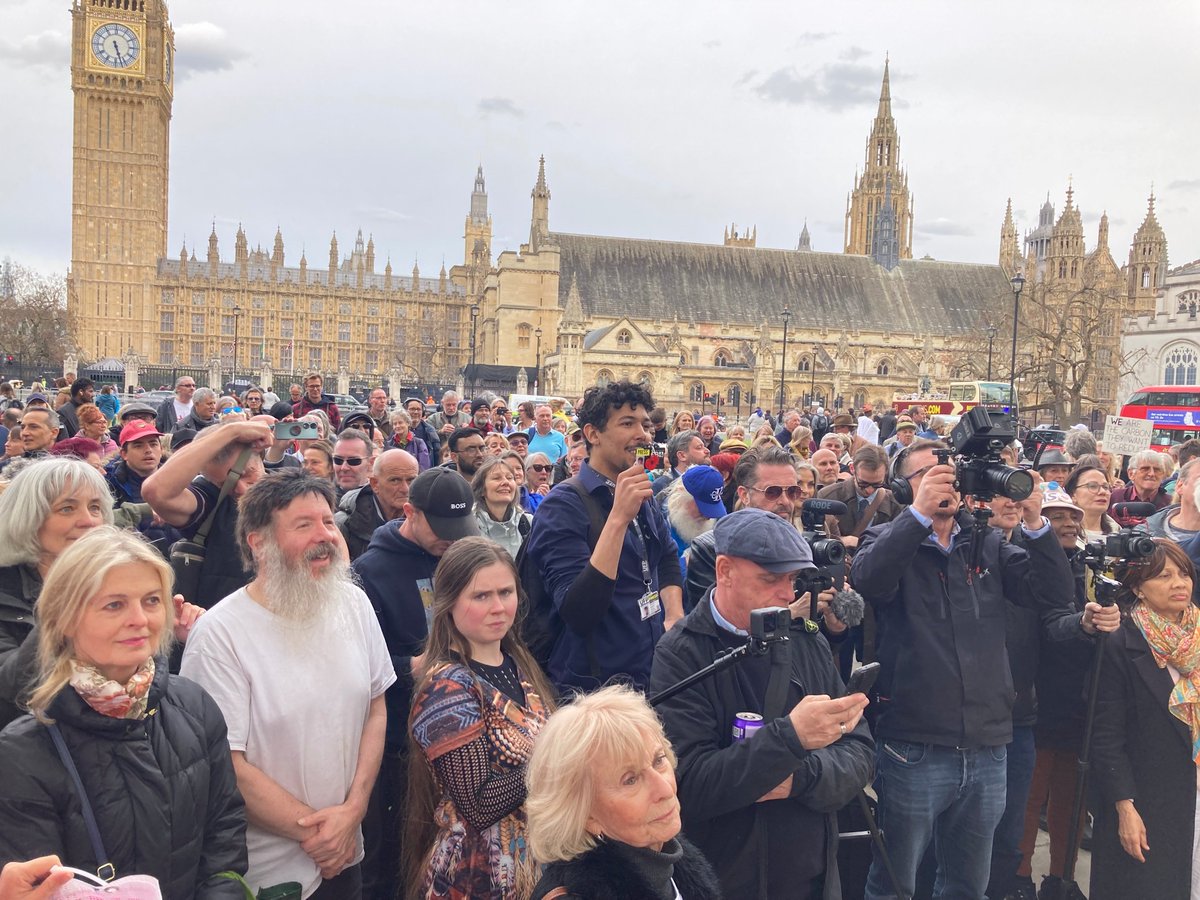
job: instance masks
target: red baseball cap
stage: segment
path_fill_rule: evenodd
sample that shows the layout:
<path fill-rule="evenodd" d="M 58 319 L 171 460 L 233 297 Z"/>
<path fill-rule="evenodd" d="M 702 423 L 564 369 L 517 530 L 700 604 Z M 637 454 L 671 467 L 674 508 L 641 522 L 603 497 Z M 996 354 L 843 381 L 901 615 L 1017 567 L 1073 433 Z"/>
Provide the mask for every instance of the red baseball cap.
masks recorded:
<path fill-rule="evenodd" d="M 139 419 L 131 421 L 122 428 L 119 435 L 119 445 L 123 447 L 126 443 L 150 436 L 162 437 L 162 433 L 158 431 L 154 423 Z"/>

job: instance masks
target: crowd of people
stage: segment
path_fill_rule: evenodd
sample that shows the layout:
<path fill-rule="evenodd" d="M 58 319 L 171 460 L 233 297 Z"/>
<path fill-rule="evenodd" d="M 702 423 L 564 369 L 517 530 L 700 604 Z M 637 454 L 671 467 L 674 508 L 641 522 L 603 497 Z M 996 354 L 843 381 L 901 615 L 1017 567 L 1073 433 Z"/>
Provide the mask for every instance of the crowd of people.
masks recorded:
<path fill-rule="evenodd" d="M 1200 442 L 1114 458 L 1085 430 L 1071 430 L 1062 448 L 1003 448 L 1006 463 L 1027 468 L 1035 486 L 1028 498 L 961 496 L 945 424 L 921 410 L 754 412 L 744 424 L 657 406 L 646 386 L 621 381 L 589 389 L 574 408 L 446 394 L 431 414 L 424 399 L 370 391 L 366 410 L 341 411 L 315 373 L 280 397 L 259 387 L 222 395 L 183 376 L 160 406 L 128 401 L 82 377 L 20 400 L 0 386 L 5 452 L 0 485 L 0 898 L 51 898 L 75 867 L 105 878 L 152 875 L 165 898 L 469 898 L 947 898 L 1051 900 L 1086 896 L 1070 876 L 1081 835 L 1093 847 L 1091 898 L 1200 897 L 1196 798 L 1200 760 L 1200 642 L 1195 560 L 1200 557 Z M 865 866 L 840 853 L 839 813 L 872 808 L 883 835 Z M 1153 540 L 1146 553 L 1099 559 L 1126 525 Z M 1032 852 L 1043 814 L 1050 834 L 1050 868 L 1035 887 Z M 1077 756 L 1092 754 L 1088 805 L 1077 807 Z M 851 672 L 877 663 L 875 687 L 846 693 Z M 841 543 L 845 562 L 812 555 L 819 540 Z M 729 653 L 733 664 L 682 684 Z M 762 609 L 776 609 L 774 631 L 764 635 Z"/>

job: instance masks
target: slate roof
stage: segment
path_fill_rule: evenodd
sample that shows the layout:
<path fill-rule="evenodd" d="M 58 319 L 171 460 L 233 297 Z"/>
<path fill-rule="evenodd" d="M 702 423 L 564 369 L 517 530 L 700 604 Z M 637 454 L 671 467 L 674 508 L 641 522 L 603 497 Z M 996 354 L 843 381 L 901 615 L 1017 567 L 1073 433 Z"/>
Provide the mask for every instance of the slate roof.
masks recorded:
<path fill-rule="evenodd" d="M 565 305 L 572 278 L 576 278 L 586 316 L 616 317 L 744 324 L 780 323 L 785 306 L 790 309 L 792 326 L 886 330 L 911 333 L 953 334 L 979 330 L 983 311 L 1012 301 L 1011 286 L 999 266 L 906 259 L 890 272 L 866 256 L 738 247 L 558 233 L 551 236 L 561 249 L 560 302 Z"/>

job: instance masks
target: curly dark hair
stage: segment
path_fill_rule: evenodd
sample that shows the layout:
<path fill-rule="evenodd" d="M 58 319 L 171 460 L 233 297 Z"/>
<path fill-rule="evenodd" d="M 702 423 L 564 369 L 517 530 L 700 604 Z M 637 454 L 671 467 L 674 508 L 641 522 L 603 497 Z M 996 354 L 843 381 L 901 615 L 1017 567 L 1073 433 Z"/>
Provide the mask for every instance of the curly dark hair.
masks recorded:
<path fill-rule="evenodd" d="M 613 410 L 623 406 L 635 407 L 639 406 L 650 412 L 656 407 L 650 390 L 643 384 L 635 384 L 626 379 L 601 386 L 594 386 L 586 390 L 577 409 L 577 421 L 581 429 L 590 424 L 603 431 Z"/>

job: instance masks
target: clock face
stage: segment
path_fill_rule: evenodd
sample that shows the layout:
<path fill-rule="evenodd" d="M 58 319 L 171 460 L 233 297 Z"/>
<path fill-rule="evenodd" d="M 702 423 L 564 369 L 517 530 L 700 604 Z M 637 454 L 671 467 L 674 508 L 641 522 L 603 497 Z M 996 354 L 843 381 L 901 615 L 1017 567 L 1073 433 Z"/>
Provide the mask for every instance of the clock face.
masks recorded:
<path fill-rule="evenodd" d="M 97 28 L 92 37 L 92 48 L 94 56 L 106 66 L 119 69 L 129 68 L 138 60 L 141 50 L 138 38 L 134 31 L 121 23 L 106 23 Z"/>

